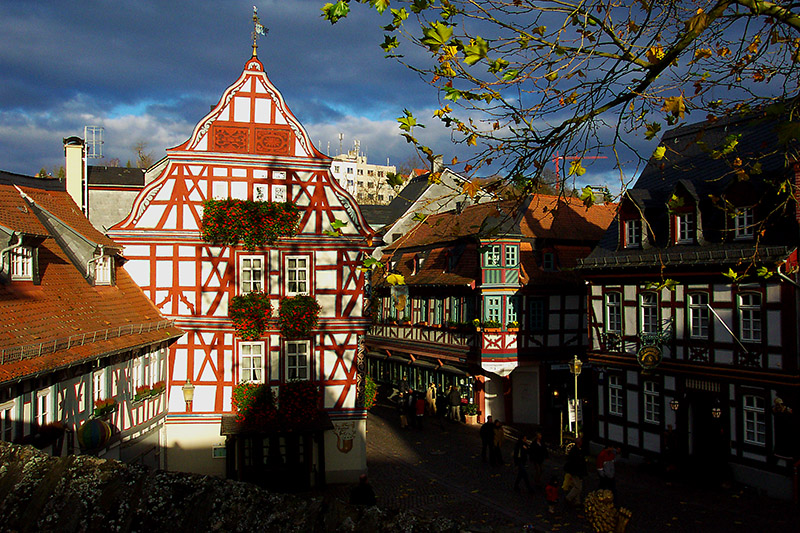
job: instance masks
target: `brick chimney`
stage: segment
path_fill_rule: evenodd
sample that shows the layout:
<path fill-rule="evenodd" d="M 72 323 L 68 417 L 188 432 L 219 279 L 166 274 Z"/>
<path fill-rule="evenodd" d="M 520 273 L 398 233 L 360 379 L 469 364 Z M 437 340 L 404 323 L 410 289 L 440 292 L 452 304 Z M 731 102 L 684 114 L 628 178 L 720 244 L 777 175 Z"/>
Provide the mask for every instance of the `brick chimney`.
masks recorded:
<path fill-rule="evenodd" d="M 65 156 L 66 190 L 78 206 L 85 212 L 85 206 L 83 200 L 84 162 L 84 140 L 76 136 L 72 136 L 63 139 Z"/>

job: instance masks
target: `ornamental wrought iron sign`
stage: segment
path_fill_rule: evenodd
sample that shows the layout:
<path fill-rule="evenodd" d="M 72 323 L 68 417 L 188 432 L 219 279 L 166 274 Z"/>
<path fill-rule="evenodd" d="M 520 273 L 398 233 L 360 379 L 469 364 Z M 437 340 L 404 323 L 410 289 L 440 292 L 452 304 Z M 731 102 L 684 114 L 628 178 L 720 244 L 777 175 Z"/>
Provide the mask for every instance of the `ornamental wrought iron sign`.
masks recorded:
<path fill-rule="evenodd" d="M 668 328 L 657 333 L 641 333 L 639 337 L 642 345 L 637 353 L 637 360 L 642 369 L 642 374 L 648 374 L 654 370 L 661 362 L 663 358 L 663 352 L 661 345 L 667 341 L 671 336 L 670 330 Z"/>

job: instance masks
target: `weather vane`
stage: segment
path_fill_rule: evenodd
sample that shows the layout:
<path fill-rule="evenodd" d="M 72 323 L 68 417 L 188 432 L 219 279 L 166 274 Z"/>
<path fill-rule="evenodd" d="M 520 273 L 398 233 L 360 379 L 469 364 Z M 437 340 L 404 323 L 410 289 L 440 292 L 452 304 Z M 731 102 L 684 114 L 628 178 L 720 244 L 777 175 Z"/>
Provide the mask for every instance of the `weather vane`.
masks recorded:
<path fill-rule="evenodd" d="M 253 9 L 253 16 L 252 18 L 254 26 L 254 29 L 252 33 L 253 45 L 253 57 L 256 57 L 257 45 L 257 39 L 259 35 L 263 36 L 270 31 L 262 25 L 258 16 L 257 12 L 257 8 L 254 4 Z"/>

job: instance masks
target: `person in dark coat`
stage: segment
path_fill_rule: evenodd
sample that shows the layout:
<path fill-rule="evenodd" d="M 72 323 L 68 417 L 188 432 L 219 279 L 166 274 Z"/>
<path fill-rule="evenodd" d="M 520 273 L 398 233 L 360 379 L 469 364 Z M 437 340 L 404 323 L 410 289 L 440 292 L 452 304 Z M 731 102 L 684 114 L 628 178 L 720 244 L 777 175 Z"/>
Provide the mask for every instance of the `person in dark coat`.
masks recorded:
<path fill-rule="evenodd" d="M 369 482 L 366 474 L 361 474 L 359 477 L 359 482 L 357 486 L 353 487 L 350 494 L 350 504 L 355 505 L 374 506 L 377 502 L 375 494 L 373 489 Z"/>
<path fill-rule="evenodd" d="M 456 421 L 460 421 L 460 414 L 461 396 L 460 392 L 456 386 L 451 386 L 448 396 L 450 407 L 450 413 L 451 419 Z"/>
<path fill-rule="evenodd" d="M 481 458 L 482 462 L 487 462 L 487 452 L 493 465 L 493 457 L 491 452 L 494 436 L 494 425 L 491 414 L 486 418 L 486 422 L 480 427 L 479 433 L 482 443 Z"/>
<path fill-rule="evenodd" d="M 548 451 L 543 442 L 541 433 L 537 432 L 533 441 L 530 445 L 530 457 L 533 464 L 534 474 L 534 482 L 537 484 L 541 484 L 543 468 L 543 464 L 548 455 Z"/>
<path fill-rule="evenodd" d="M 532 489 L 527 471 L 527 464 L 530 451 L 530 441 L 527 436 L 522 436 L 517 442 L 514 449 L 513 457 L 514 465 L 516 466 L 517 472 L 513 487 L 515 491 L 519 490 L 520 483 L 522 480 L 530 493 Z"/>
<path fill-rule="evenodd" d="M 501 466 L 505 465 L 502 455 L 502 448 L 505 438 L 505 431 L 500 420 L 494 420 L 493 437 L 493 442 L 491 451 L 492 455 L 492 463 Z"/>

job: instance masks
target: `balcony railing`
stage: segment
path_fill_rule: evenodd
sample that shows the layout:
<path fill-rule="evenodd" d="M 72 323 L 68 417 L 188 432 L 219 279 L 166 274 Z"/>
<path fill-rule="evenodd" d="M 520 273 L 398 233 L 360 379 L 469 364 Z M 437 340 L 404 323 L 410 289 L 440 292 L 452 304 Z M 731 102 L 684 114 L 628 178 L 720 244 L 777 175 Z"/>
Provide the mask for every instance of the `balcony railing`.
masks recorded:
<path fill-rule="evenodd" d="M 0 364 L 18 361 L 40 356 L 98 341 L 106 340 L 133 334 L 139 334 L 162 329 L 172 326 L 174 321 L 168 320 L 163 320 L 158 322 L 151 322 L 133 325 L 127 325 L 90 332 L 76 334 L 71 336 L 41 343 L 4 348 L 0 352 Z"/>
<path fill-rule="evenodd" d="M 378 324 L 371 327 L 368 334 L 372 336 L 405 341 L 431 343 L 472 348 L 476 346 L 476 333 L 455 331 L 444 328 L 435 328 L 423 326 L 403 325 L 394 325 Z"/>

